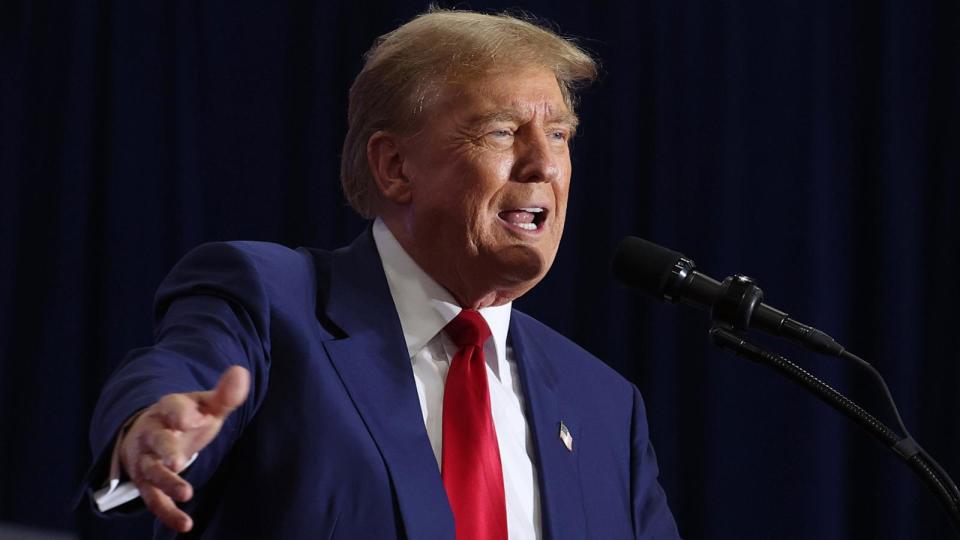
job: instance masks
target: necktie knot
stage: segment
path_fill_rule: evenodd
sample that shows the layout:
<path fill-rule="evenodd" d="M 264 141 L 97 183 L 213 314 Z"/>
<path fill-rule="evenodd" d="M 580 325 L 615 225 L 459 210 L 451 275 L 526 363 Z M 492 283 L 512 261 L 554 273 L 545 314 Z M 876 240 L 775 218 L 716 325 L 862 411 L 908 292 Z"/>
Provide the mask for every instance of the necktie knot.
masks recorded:
<path fill-rule="evenodd" d="M 464 309 L 451 321 L 447 325 L 444 330 L 458 348 L 473 345 L 481 348 L 486 340 L 492 333 L 483 317 L 478 311 L 470 309 Z"/>

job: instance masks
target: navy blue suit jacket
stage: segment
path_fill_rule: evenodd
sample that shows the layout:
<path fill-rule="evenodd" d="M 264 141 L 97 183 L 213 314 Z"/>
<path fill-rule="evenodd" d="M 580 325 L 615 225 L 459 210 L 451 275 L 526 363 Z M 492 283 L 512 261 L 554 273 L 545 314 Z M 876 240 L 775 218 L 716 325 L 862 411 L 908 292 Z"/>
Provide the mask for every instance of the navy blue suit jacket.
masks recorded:
<path fill-rule="evenodd" d="M 190 538 L 371 538 L 454 539 L 453 519 L 426 431 L 401 327 L 369 229 L 350 246 L 333 252 L 303 249 L 295 251 L 270 243 L 236 242 L 203 245 L 187 255 L 163 282 L 157 294 L 155 346 L 133 351 L 110 378 L 99 401 L 91 428 L 92 447 L 101 464 L 109 457 L 115 435 L 125 419 L 169 393 L 210 389 L 230 364 L 248 367 L 253 380 L 249 400 L 230 416 L 219 435 L 183 475 L 196 487 L 194 500 L 183 505 L 196 521 Z M 583 349 L 528 316 L 514 310 L 508 332 L 521 377 L 539 481 L 544 539 L 674 539 L 679 535 L 660 486 L 642 400 L 636 388 Z M 558 435 L 561 420 L 574 436 L 573 451 L 568 451 Z M 174 533 L 158 524 L 156 537 L 174 537 Z"/>

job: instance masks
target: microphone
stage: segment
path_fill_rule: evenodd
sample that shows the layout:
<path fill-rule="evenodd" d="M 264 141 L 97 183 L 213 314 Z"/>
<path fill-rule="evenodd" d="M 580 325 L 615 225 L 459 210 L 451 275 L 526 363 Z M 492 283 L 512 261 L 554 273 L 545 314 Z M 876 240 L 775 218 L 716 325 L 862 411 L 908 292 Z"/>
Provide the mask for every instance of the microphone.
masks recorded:
<path fill-rule="evenodd" d="M 751 278 L 740 275 L 730 276 L 721 282 L 695 270 L 695 263 L 682 254 L 637 237 L 627 236 L 620 244 L 613 258 L 612 269 L 616 278 L 626 286 L 637 289 L 664 301 L 679 302 L 701 308 L 709 309 L 715 322 L 729 329 L 740 331 L 750 328 L 787 338 L 812 350 L 825 354 L 840 356 L 845 349 L 826 333 L 791 319 L 787 313 L 763 303 L 763 293 Z"/>

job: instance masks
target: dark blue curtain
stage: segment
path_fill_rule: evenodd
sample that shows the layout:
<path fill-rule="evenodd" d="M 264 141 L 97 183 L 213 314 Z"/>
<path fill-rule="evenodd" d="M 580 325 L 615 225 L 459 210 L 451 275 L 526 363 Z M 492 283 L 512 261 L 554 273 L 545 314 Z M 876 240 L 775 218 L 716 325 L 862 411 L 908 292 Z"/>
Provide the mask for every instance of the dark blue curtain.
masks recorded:
<path fill-rule="evenodd" d="M 706 336 L 709 318 L 639 297 L 612 282 L 607 261 L 621 236 L 635 233 L 684 252 L 715 277 L 744 272 L 758 279 L 770 302 L 827 331 L 883 371 L 917 439 L 960 479 L 960 338 L 953 318 L 960 296 L 956 271 L 960 260 L 960 5 L 955 0 L 627 1 L 589 3 L 562 0 L 524 3 L 472 2 L 473 9 L 521 8 L 550 20 L 599 56 L 604 76 L 583 96 L 567 234 L 549 278 L 518 305 L 584 345 L 636 383 L 645 395 L 662 478 L 684 537 L 695 539 L 947 539 L 949 524 L 933 498 L 903 464 L 844 419 L 772 372 L 712 348 Z M 365 226 L 344 203 L 337 182 L 347 89 L 373 39 L 426 8 L 425 2 L 57 2 L 4 0 L 0 10 L 0 520 L 76 531 L 89 538 L 145 537 L 147 518 L 105 523 L 69 510 L 69 499 L 90 459 L 85 432 L 100 386 L 128 349 L 150 343 L 152 291 L 181 254 L 203 241 L 242 238 L 327 247 L 345 244 Z M 884 411 L 868 381 L 848 364 L 764 340 L 880 413 Z"/>

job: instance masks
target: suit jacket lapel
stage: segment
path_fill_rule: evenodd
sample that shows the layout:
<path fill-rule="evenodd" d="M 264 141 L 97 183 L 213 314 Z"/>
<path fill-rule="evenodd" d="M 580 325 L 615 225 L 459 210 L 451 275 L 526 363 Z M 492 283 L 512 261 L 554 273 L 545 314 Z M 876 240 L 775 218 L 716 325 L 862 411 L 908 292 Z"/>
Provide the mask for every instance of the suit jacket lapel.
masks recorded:
<path fill-rule="evenodd" d="M 538 469 L 544 539 L 586 538 L 584 507 L 579 475 L 576 437 L 580 432 L 580 425 L 573 411 L 565 409 L 558 392 L 556 374 L 550 363 L 550 345 L 537 340 L 524 323 L 521 315 L 514 311 L 511 317 L 510 338 L 520 373 L 525 396 L 527 420 L 532 432 L 539 460 Z M 574 437 L 573 451 L 569 451 L 560 438 L 560 422 L 566 425 Z"/>
<path fill-rule="evenodd" d="M 324 346 L 383 457 L 392 480 L 407 538 L 454 538 L 454 528 L 452 514 L 425 427 L 402 331 L 369 227 L 351 246 L 334 252 L 331 264 L 326 316 L 344 332 L 346 337 L 326 342 Z"/>

